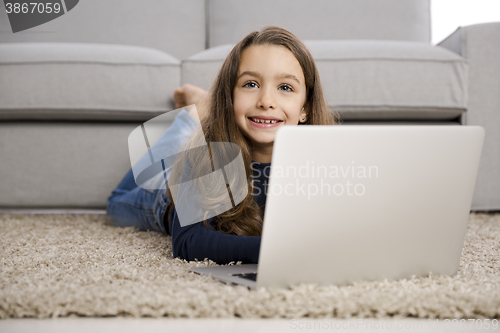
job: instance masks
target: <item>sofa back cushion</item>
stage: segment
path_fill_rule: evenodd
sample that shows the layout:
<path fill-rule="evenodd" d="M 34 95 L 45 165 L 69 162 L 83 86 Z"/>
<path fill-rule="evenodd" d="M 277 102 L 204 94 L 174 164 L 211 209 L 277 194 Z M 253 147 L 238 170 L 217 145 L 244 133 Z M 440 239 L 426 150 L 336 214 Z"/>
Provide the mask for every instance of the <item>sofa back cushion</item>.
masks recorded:
<path fill-rule="evenodd" d="M 0 43 L 35 42 L 57 42 L 80 43 L 117 44 L 147 47 L 157 49 L 167 53 L 181 60 L 205 49 L 206 32 L 205 19 L 205 0 L 112 0 L 85 0 L 78 3 L 75 7 L 59 18 L 28 30 L 12 34 L 6 10 L 0 8 L 0 30 L 4 33 L 0 33 Z"/>
<path fill-rule="evenodd" d="M 278 25 L 289 30 L 302 40 L 362 39 L 416 41 L 430 43 L 431 33 L 430 0 L 316 0 L 312 1 L 294 0 L 259 0 L 245 1 L 223 0 L 207 0 L 208 47 L 212 47 L 237 42 L 248 33 L 268 25 Z"/>

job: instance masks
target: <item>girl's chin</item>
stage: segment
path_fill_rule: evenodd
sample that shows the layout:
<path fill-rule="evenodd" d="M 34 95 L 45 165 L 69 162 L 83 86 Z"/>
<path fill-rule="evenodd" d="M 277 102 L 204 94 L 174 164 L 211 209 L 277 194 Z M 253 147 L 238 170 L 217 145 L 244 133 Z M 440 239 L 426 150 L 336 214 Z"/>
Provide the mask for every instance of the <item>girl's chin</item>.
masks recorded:
<path fill-rule="evenodd" d="M 274 144 L 274 136 L 272 137 L 266 138 L 258 137 L 260 138 L 250 137 L 250 139 L 254 144 L 255 145 L 263 146 L 272 145 Z"/>
<path fill-rule="evenodd" d="M 263 146 L 268 145 L 272 145 L 274 142 L 276 134 L 276 130 L 264 130 L 252 128 L 246 128 L 248 129 L 244 132 L 244 136 L 248 139 L 255 144 Z"/>

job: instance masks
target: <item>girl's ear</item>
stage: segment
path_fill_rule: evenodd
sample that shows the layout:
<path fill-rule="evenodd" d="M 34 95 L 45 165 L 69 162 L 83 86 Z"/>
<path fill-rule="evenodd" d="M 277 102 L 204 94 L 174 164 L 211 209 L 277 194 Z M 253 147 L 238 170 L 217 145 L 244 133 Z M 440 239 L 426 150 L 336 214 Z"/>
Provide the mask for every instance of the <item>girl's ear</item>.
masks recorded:
<path fill-rule="evenodd" d="M 301 123 L 305 123 L 307 120 L 309 112 L 309 104 L 306 104 L 301 110 L 301 112 L 299 116 L 299 122 Z"/>

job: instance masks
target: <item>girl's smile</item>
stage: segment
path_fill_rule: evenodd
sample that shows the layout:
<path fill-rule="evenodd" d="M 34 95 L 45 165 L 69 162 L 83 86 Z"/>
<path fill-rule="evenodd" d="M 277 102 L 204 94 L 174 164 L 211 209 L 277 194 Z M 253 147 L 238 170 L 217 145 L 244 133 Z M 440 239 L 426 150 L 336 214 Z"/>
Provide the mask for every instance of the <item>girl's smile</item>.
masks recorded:
<path fill-rule="evenodd" d="M 248 118 L 251 122 L 251 124 L 257 127 L 262 128 L 267 128 L 272 127 L 279 126 L 282 121 L 274 117 L 258 116 L 256 117 L 248 117 Z"/>
<path fill-rule="evenodd" d="M 245 49 L 241 54 L 237 81 L 233 93 L 233 99 L 236 124 L 242 132 L 254 145 L 254 160 L 266 163 L 271 161 L 272 149 L 277 129 L 281 126 L 290 125 L 298 125 L 299 117 L 306 114 L 304 107 L 306 96 L 305 78 L 301 66 L 293 54 L 286 47 L 275 45 L 254 45 Z"/>

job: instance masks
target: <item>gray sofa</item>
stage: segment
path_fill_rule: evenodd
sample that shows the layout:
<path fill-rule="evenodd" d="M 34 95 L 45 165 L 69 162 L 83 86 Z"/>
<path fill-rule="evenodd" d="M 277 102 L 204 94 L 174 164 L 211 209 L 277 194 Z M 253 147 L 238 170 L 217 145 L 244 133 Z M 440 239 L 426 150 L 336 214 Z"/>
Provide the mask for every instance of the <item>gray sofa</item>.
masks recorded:
<path fill-rule="evenodd" d="M 57 19 L 24 32 L 11 33 L 6 13 L 0 10 L 0 104 L 0 177 L 2 181 L 0 192 L 0 208 L 105 208 L 107 197 L 131 166 L 128 154 L 128 136 L 132 130 L 147 120 L 174 109 L 172 95 L 175 88 L 187 82 L 209 89 L 223 60 L 233 45 L 247 33 L 268 25 L 278 25 L 288 29 L 304 41 L 317 63 L 328 103 L 343 119 L 342 126 L 353 124 L 392 124 L 482 125 L 487 132 L 472 206 L 472 210 L 500 210 L 500 96 L 499 23 L 462 27 L 438 46 L 431 45 L 430 0 L 317 0 L 313 2 L 301 0 L 244 2 L 228 0 L 155 1 L 151 0 L 88 0 L 79 2 L 74 9 Z M 176 116 L 173 112 L 168 114 L 171 120 Z"/>

